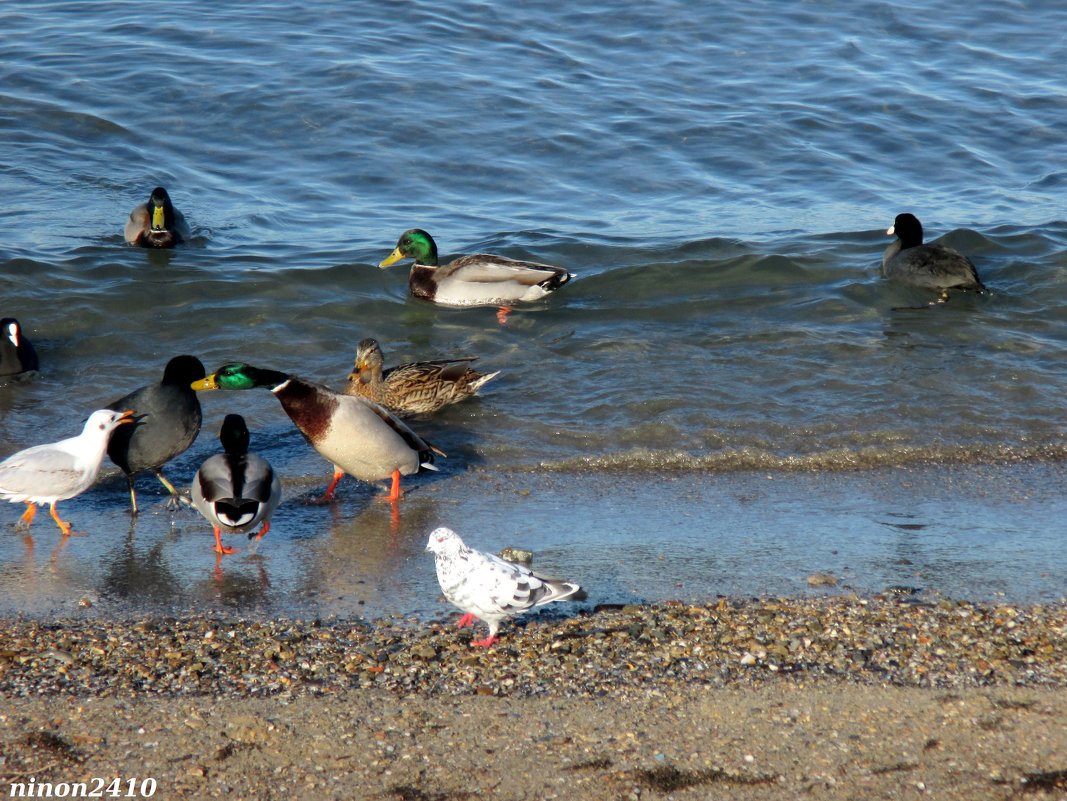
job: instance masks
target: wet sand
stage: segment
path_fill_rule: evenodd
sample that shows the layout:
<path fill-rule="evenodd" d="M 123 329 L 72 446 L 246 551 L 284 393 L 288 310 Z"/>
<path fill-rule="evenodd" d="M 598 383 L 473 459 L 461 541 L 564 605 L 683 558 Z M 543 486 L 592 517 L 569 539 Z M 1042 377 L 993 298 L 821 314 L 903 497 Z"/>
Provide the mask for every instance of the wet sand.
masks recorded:
<path fill-rule="evenodd" d="M 83 782 L 95 777 L 156 780 L 156 798 L 324 799 L 619 798 L 733 799 L 820 798 L 1063 798 L 1067 790 L 1067 608 L 991 606 L 943 601 L 929 606 L 885 598 L 842 597 L 816 600 L 722 601 L 706 606 L 669 605 L 607 609 L 570 618 L 544 617 L 506 627 L 502 643 L 489 650 L 469 648 L 470 634 L 439 620 L 426 627 L 398 621 L 369 627 L 337 622 L 147 619 L 135 621 L 0 621 L 0 753 L 0 792 L 15 782 Z"/>

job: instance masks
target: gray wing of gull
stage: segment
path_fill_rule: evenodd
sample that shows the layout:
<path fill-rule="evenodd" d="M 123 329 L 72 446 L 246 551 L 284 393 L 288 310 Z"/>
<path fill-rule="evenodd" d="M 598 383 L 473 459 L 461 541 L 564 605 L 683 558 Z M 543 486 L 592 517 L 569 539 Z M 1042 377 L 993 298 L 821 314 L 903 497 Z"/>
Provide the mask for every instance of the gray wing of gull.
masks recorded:
<path fill-rule="evenodd" d="M 78 468 L 77 461 L 72 454 L 48 445 L 32 447 L 16 454 L 0 464 L 0 491 L 16 499 L 39 496 L 59 496 L 84 489 L 85 477 L 84 471 Z"/>

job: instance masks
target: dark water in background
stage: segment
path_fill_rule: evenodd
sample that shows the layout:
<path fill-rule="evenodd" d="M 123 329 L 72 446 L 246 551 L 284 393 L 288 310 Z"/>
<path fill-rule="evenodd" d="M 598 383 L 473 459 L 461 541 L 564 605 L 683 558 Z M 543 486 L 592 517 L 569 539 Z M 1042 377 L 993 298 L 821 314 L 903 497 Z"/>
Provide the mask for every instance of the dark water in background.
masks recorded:
<path fill-rule="evenodd" d="M 57 533 L 47 517 L 37 519 L 32 550 L 10 529 L 21 507 L 0 507 L 0 572 L 7 611 L 70 611 L 86 595 L 102 610 L 217 608 L 348 615 L 439 611 L 431 558 L 421 552 L 430 528 L 445 523 L 486 549 L 517 543 L 538 551 L 538 565 L 595 586 L 594 601 L 806 592 L 805 575 L 828 569 L 862 592 L 902 583 L 973 598 L 1058 599 L 1065 591 L 1062 389 L 1067 328 L 1067 89 L 1067 9 L 1055 4 L 827 4 L 772 2 L 698 7 L 683 2 L 495 5 L 490 3 L 262 4 L 238 10 L 203 2 L 170 3 L 165 18 L 136 3 L 5 2 L 0 8 L 0 312 L 21 318 L 41 353 L 41 375 L 0 385 L 0 454 L 77 433 L 88 412 L 157 377 L 171 355 L 195 353 L 211 368 L 237 358 L 341 386 L 361 337 L 381 339 L 388 362 L 473 353 L 502 374 L 482 397 L 415 426 L 450 454 L 439 477 L 413 480 L 397 523 L 366 487 L 347 479 L 335 508 L 308 507 L 300 498 L 324 486 L 330 467 L 305 445 L 268 392 L 206 395 L 204 435 L 167 473 L 186 487 L 228 411 L 246 414 L 256 447 L 286 479 L 287 500 L 254 556 L 244 547 L 215 574 L 208 527 L 196 516 L 153 509 L 130 528 L 123 479 L 112 476 L 60 510 L 88 535 L 53 553 Z M 486 250 L 568 266 L 580 279 L 498 327 L 491 309 L 443 310 L 406 298 L 405 269 L 376 270 L 402 230 L 417 225 L 433 232 L 444 254 Z M 928 299 L 879 278 L 885 229 L 903 209 L 972 257 L 993 293 L 928 310 L 898 310 Z M 195 229 L 191 246 L 161 254 L 127 248 L 121 236 L 126 213 L 162 182 Z M 138 485 L 146 502 L 163 498 L 147 478 Z"/>

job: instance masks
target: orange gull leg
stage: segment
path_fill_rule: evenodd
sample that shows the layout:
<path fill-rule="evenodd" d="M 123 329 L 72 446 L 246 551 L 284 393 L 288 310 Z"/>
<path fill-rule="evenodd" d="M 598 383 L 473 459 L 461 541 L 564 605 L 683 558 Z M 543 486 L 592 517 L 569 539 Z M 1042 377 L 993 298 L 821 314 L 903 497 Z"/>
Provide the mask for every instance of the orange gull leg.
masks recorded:
<path fill-rule="evenodd" d="M 58 515 L 55 502 L 50 503 L 50 513 L 53 519 L 62 532 L 64 537 L 69 537 L 72 533 L 72 525 L 68 522 L 61 519 Z"/>
<path fill-rule="evenodd" d="M 213 551 L 220 556 L 224 554 L 231 554 L 235 552 L 234 548 L 227 546 L 223 546 L 221 540 L 221 530 L 219 526 L 215 526 L 214 529 L 215 545 Z"/>
<path fill-rule="evenodd" d="M 19 519 L 19 525 L 23 525 L 28 528 L 30 527 L 35 516 L 36 512 L 36 505 L 32 502 L 26 502 L 26 509 Z"/>
<path fill-rule="evenodd" d="M 467 613 L 457 620 L 456 625 L 457 628 L 461 628 L 473 625 L 476 618 L 472 613 Z"/>
<path fill-rule="evenodd" d="M 503 306 L 497 309 L 496 316 L 497 320 L 500 325 L 505 325 L 509 314 L 512 308 L 509 306 Z"/>

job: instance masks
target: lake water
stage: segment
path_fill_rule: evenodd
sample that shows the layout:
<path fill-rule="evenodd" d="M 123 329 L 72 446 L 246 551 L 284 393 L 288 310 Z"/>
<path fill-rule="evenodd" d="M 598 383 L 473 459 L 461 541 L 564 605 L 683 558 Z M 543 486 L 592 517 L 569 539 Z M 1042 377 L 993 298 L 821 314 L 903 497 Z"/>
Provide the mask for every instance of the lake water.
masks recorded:
<path fill-rule="evenodd" d="M 1067 337 L 1067 90 L 1067 7 L 1054 3 L 612 3 L 261 3 L 243 9 L 195 0 L 168 4 L 165 15 L 134 3 L 5 2 L 0 8 L 0 316 L 18 316 L 41 354 L 40 374 L 0 384 L 0 455 L 77 433 L 89 412 L 158 377 L 170 356 L 192 352 L 210 368 L 238 359 L 342 387 L 360 338 L 376 336 L 392 362 L 476 354 L 483 369 L 503 371 L 479 398 L 412 425 L 449 454 L 439 475 L 410 479 L 398 520 L 372 496 L 379 490 L 347 478 L 333 507 L 307 505 L 330 475 L 267 391 L 205 394 L 203 434 L 166 472 L 186 488 L 228 411 L 247 416 L 255 448 L 284 476 L 286 498 L 265 541 L 215 565 L 210 529 L 194 512 L 167 513 L 154 478 L 138 482 L 146 512 L 131 526 L 124 479 L 109 464 L 100 485 L 59 508 L 86 535 L 63 545 L 48 516 L 38 516 L 30 542 L 12 528 L 22 506 L 0 505 L 0 613 L 66 614 L 88 597 L 94 614 L 228 610 L 251 614 L 367 616 L 444 613 L 425 542 L 432 527 L 449 524 L 477 548 L 530 547 L 540 568 L 587 584 L 591 603 L 838 591 L 876 592 L 895 584 L 971 599 L 1056 600 L 1067 594 L 1064 392 Z M 491 309 L 441 309 L 407 297 L 405 268 L 376 269 L 407 227 L 433 232 L 444 256 L 480 250 L 563 265 L 580 277 L 545 301 L 516 310 L 502 327 Z M 992 293 L 919 309 L 929 296 L 889 284 L 879 275 L 886 228 L 904 210 L 973 259 Z M 127 213 L 163 183 L 194 229 L 191 244 L 165 253 L 128 248 L 121 234 Z M 832 590 L 808 588 L 807 575 L 830 571 L 842 582 Z"/>

